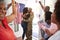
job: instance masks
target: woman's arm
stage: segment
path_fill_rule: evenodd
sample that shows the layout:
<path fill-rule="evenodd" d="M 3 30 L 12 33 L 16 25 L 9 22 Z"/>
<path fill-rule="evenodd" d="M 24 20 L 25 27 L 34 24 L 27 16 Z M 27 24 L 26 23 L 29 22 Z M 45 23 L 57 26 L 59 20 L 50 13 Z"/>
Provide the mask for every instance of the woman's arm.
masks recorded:
<path fill-rule="evenodd" d="M 17 16 L 17 7 L 15 3 L 15 0 L 12 0 L 12 11 L 13 11 L 11 15 L 7 16 L 7 22 L 9 23 L 13 21 Z"/>
<path fill-rule="evenodd" d="M 45 28 L 45 32 L 49 35 L 50 35 L 54 34 L 57 30 L 58 29 L 56 24 L 52 23 L 51 24 L 50 28 L 46 29 Z"/>
<path fill-rule="evenodd" d="M 45 29 L 45 31 L 48 35 L 49 36 L 53 35 L 52 34 L 49 29 Z"/>

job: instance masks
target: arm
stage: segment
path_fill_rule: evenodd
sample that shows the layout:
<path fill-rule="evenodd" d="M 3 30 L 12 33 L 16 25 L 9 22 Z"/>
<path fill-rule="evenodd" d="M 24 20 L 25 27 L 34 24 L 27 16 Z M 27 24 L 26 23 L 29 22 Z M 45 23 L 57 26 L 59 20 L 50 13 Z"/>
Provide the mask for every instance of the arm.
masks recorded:
<path fill-rule="evenodd" d="M 50 37 L 51 33 L 50 31 L 47 27 L 46 29 L 46 26 L 43 25 L 45 24 L 39 23 L 38 24 L 42 30 L 48 34 Z"/>
<path fill-rule="evenodd" d="M 53 34 L 58 30 L 58 29 L 56 24 L 52 23 L 50 28 L 48 29 L 52 35 Z M 53 30 L 53 31 L 52 32 L 52 30 Z"/>
<path fill-rule="evenodd" d="M 39 27 L 43 30 L 50 36 L 56 32 L 57 30 L 58 29 L 56 24 L 52 23 L 50 27 L 51 28 L 47 28 L 43 25 L 45 24 L 38 23 Z M 53 30 L 53 31 L 52 32 L 52 30 Z"/>
<path fill-rule="evenodd" d="M 51 36 L 52 35 L 56 32 L 58 28 L 57 29 L 57 25 L 52 23 L 50 27 L 51 28 L 45 29 L 45 31 L 46 33 Z M 53 31 L 52 32 L 52 30 L 53 30 Z"/>
<path fill-rule="evenodd" d="M 52 35 L 51 31 L 53 30 L 50 31 L 49 29 L 51 28 L 45 28 L 47 27 L 43 25 L 45 24 L 39 23 L 38 22 L 39 27 L 45 32 L 49 35 L 47 36 L 51 36 Z"/>
<path fill-rule="evenodd" d="M 26 20 L 27 17 L 26 14 L 23 14 L 22 17 L 23 17 L 23 21 L 28 22 L 30 20 L 28 19 Z"/>
<path fill-rule="evenodd" d="M 42 4 L 40 0 L 39 3 L 44 11 L 45 11 L 45 8 Z"/>
<path fill-rule="evenodd" d="M 47 36 L 51 36 L 53 34 L 49 31 L 51 30 L 45 29 L 45 32 L 49 35 Z"/>
<path fill-rule="evenodd" d="M 7 9 L 8 11 L 9 7 L 13 4 L 11 3 L 7 5 Z"/>
<path fill-rule="evenodd" d="M 10 23 L 11 22 L 16 18 L 17 14 L 17 8 L 15 4 L 15 2 L 16 1 L 12 0 L 12 11 L 13 11 L 11 15 L 7 16 L 7 22 Z"/>
<path fill-rule="evenodd" d="M 13 4 L 11 3 L 7 5 L 7 9 L 8 11 L 9 7 Z M 16 1 L 15 4 L 17 4 Z"/>
<path fill-rule="evenodd" d="M 38 22 L 39 27 L 43 30 L 45 31 L 46 27 L 44 24 L 45 23 L 42 23 Z"/>

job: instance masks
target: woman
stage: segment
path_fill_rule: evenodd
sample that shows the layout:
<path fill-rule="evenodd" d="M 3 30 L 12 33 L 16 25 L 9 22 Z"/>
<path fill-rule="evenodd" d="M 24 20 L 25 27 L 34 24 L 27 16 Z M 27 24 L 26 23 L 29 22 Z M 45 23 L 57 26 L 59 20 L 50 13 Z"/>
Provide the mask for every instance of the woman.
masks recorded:
<path fill-rule="evenodd" d="M 60 0 L 57 0 L 56 4 L 55 5 L 55 9 L 53 14 L 52 15 L 52 22 L 57 24 L 58 30 L 54 33 L 56 34 L 54 34 L 47 40 L 60 40 Z"/>
<path fill-rule="evenodd" d="M 12 30 L 8 25 L 8 23 L 9 23 L 14 20 L 17 15 L 17 9 L 15 5 L 15 1 L 13 0 L 12 1 L 12 5 L 13 11 L 11 15 L 7 16 L 5 16 L 6 14 L 6 6 L 4 0 L 0 0 L 0 40 L 16 40 L 16 38 Z"/>
<path fill-rule="evenodd" d="M 21 24 L 23 28 L 23 32 L 22 39 L 24 39 L 26 33 L 29 20 L 30 14 L 28 12 L 28 8 L 26 6 L 23 10 L 23 19 Z"/>

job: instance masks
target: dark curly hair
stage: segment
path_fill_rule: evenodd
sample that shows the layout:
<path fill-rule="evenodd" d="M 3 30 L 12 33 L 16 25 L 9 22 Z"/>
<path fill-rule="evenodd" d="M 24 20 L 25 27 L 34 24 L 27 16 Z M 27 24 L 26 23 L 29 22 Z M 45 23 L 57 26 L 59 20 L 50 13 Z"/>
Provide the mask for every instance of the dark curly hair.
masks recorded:
<path fill-rule="evenodd" d="M 29 13 L 28 12 L 28 7 L 25 7 L 23 10 L 23 14 Z"/>
<path fill-rule="evenodd" d="M 56 15 L 56 19 L 59 23 L 60 25 L 60 0 L 57 0 L 57 1 L 55 5 L 55 10 L 54 10 Z"/>
<path fill-rule="evenodd" d="M 25 16 L 27 17 L 24 19 L 28 19 L 30 17 L 30 13 L 28 13 L 28 7 L 25 7 L 23 10 L 23 15 L 26 14 Z"/>

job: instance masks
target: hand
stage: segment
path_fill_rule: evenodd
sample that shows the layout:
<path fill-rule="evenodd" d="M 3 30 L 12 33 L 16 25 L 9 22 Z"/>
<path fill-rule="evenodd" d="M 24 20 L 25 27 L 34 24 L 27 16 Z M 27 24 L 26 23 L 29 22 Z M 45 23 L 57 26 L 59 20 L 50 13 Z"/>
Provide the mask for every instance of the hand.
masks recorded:
<path fill-rule="evenodd" d="M 49 35 L 47 36 L 51 36 L 51 34 L 49 30 L 47 29 L 45 29 L 45 32 Z"/>
<path fill-rule="evenodd" d="M 13 4 L 11 3 L 7 5 L 7 9 L 8 11 L 9 7 Z M 17 4 L 16 0 L 15 3 L 16 4 Z"/>
<path fill-rule="evenodd" d="M 41 1 L 38 2 L 41 4 Z"/>

